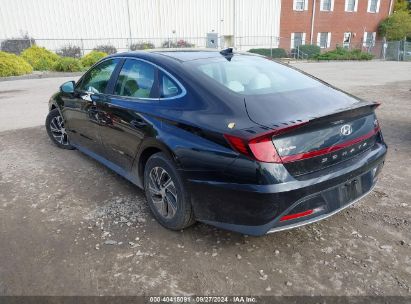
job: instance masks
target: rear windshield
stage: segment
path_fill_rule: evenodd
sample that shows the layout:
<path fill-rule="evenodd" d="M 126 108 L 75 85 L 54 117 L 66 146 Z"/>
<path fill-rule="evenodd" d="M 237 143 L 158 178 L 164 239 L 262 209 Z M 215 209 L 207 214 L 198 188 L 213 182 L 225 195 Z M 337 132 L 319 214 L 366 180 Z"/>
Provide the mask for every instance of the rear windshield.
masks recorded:
<path fill-rule="evenodd" d="M 238 55 L 234 55 L 230 61 L 222 57 L 218 59 L 207 59 L 190 61 L 189 64 L 193 66 L 195 70 L 224 86 L 228 89 L 235 92 L 246 95 L 251 95 L 280 93 L 305 89 L 321 86 L 321 82 L 315 80 L 293 69 L 267 59 L 258 56 Z"/>

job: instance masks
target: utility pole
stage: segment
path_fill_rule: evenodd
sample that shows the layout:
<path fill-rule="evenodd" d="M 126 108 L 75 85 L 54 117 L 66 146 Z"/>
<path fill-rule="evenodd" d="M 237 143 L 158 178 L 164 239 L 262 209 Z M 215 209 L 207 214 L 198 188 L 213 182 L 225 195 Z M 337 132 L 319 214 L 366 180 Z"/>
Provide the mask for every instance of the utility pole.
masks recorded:
<path fill-rule="evenodd" d="M 231 0 L 233 1 L 233 47 L 237 46 L 236 45 L 236 11 L 235 0 Z"/>
<path fill-rule="evenodd" d="M 393 0 L 390 0 L 389 11 L 389 15 L 393 14 L 392 13 L 393 4 Z"/>
<path fill-rule="evenodd" d="M 312 11 L 311 25 L 310 42 L 311 46 L 313 43 L 314 28 L 315 18 L 316 2 L 316 0 L 313 0 Z"/>
<path fill-rule="evenodd" d="M 128 19 L 129 35 L 129 51 L 132 43 L 132 39 L 131 24 L 130 15 L 129 0 L 125 0 L 127 1 L 127 9 Z"/>

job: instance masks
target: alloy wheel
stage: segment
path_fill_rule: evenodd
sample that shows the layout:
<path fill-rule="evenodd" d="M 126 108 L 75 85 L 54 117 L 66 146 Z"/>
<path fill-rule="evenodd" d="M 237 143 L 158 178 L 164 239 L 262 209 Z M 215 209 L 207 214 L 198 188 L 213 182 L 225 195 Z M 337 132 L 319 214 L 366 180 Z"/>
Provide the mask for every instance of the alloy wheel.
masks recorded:
<path fill-rule="evenodd" d="M 150 170 L 149 176 L 148 189 L 153 203 L 156 209 L 160 215 L 167 219 L 173 218 L 176 213 L 177 209 L 177 205 L 178 199 L 176 188 L 172 179 L 168 172 L 164 168 L 160 167 L 155 167 Z"/>
<path fill-rule="evenodd" d="M 51 119 L 49 127 L 52 135 L 55 140 L 59 143 L 63 145 L 69 145 L 68 137 L 65 129 L 63 120 L 61 116 L 56 116 Z"/>

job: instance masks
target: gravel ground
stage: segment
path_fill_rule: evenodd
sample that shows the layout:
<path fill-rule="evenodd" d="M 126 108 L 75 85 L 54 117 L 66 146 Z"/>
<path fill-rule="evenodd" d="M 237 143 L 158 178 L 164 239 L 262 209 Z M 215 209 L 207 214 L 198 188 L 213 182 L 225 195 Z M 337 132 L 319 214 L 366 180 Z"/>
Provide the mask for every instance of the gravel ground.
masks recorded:
<path fill-rule="evenodd" d="M 0 295 L 170 295 L 211 294 L 230 295 L 243 294 L 268 295 L 411 295 L 411 192 L 410 188 L 411 136 L 411 64 L 374 62 L 370 63 L 344 63 L 298 64 L 297 66 L 352 93 L 368 99 L 382 101 L 378 113 L 386 141 L 390 148 L 386 163 L 376 189 L 359 203 L 324 221 L 293 230 L 260 237 L 250 237 L 221 230 L 201 224 L 181 232 L 168 231 L 155 222 L 148 211 L 142 191 L 90 158 L 77 151 L 59 150 L 48 139 L 43 125 L 48 97 L 59 84 L 69 79 L 60 78 L 21 80 L 0 83 L 0 151 Z"/>

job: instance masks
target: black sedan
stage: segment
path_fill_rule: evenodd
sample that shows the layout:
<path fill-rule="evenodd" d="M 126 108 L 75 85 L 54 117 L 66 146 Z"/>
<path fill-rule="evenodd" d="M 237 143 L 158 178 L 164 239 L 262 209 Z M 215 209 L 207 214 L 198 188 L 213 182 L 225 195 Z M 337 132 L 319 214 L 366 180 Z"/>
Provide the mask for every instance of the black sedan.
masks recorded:
<path fill-rule="evenodd" d="M 387 150 L 375 112 L 378 103 L 364 101 L 290 67 L 259 56 L 245 53 L 233 53 L 232 49 L 220 51 L 173 51 L 133 52 L 111 55 L 97 63 L 76 82 L 66 82 L 50 100 L 46 126 L 50 139 L 61 148 L 77 149 L 102 163 L 144 190 L 152 213 L 159 223 L 170 229 L 183 229 L 198 221 L 226 229 L 252 235 L 260 235 L 308 224 L 325 218 L 349 206 L 372 190 L 382 167 Z"/>

